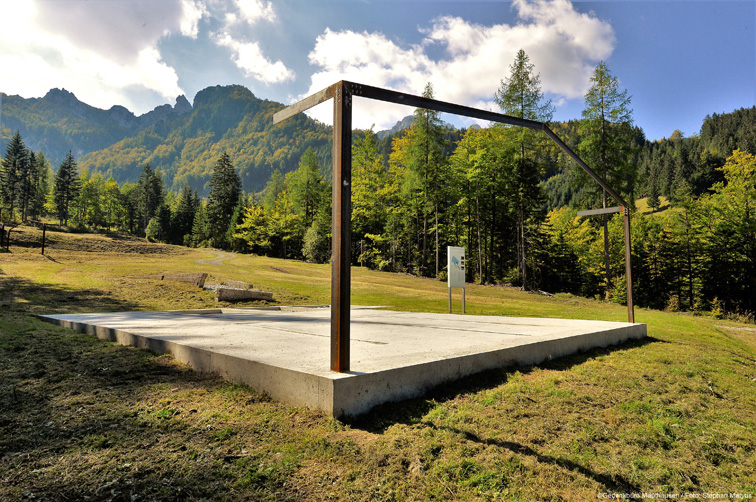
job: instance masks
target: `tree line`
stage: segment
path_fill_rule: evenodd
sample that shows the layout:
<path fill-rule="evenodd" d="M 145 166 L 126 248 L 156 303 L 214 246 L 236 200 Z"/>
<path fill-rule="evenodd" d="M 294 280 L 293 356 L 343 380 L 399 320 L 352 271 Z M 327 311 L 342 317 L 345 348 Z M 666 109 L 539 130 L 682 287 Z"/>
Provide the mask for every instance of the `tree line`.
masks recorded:
<path fill-rule="evenodd" d="M 564 155 L 539 132 L 510 126 L 472 127 L 451 136 L 435 111 L 417 109 L 410 128 L 390 140 L 390 149 L 370 130 L 354 131 L 352 153 L 352 264 L 382 270 L 445 278 L 446 245 L 464 246 L 467 250 L 467 281 L 511 284 L 526 289 L 604 297 L 617 302 L 625 302 L 624 254 L 622 217 L 578 219 L 576 208 L 613 205 L 604 192 L 576 166 L 568 167 Z M 324 263 L 331 258 L 331 198 L 330 169 L 316 151 L 309 147 L 300 158 L 297 169 L 286 174 L 274 169 L 263 192 L 246 194 L 229 155 L 222 153 L 215 163 L 206 200 L 186 185 L 178 194 L 165 189 L 160 174 L 146 164 L 137 183 L 118 183 L 84 171 L 78 177 L 72 156 L 61 164 L 52 183 L 34 179 L 50 179 L 50 171 L 12 166 L 32 165 L 19 137 L 10 143 L 2 164 L 3 204 L 20 214 L 45 211 L 80 225 L 122 230 L 168 243 L 219 248 Z M 673 210 L 651 215 L 634 214 L 632 221 L 634 295 L 637 305 L 676 310 L 750 313 L 756 312 L 756 180 L 754 156 L 737 149 L 713 164 L 711 182 L 705 189 L 691 182 L 676 186 Z M 603 179 L 631 203 L 652 186 L 641 159 L 645 140 L 632 120 L 631 98 L 603 62 L 594 69 L 581 121 L 552 125 Z M 549 123 L 554 109 L 540 90 L 540 79 L 525 53 L 520 50 L 494 97 L 503 114 Z M 550 205 L 548 173 L 560 173 L 562 183 L 569 188 L 571 204 Z M 433 98 L 433 87 L 428 83 L 422 96 Z M 25 186 L 38 186 L 40 191 L 24 195 Z"/>

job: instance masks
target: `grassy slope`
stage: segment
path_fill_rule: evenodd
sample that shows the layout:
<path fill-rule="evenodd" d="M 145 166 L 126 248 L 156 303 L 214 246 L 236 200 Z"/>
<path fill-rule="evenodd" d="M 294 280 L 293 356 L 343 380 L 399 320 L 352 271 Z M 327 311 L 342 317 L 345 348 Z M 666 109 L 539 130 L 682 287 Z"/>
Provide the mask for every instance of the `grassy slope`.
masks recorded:
<path fill-rule="evenodd" d="M 196 263 L 213 259 L 213 253 L 95 236 L 70 236 L 52 233 L 47 258 L 35 248 L 11 247 L 11 254 L 0 254 L 0 501 L 30 496 L 55 500 L 167 500 L 182 499 L 243 500 L 587 500 L 603 492 L 756 493 L 756 327 L 700 317 L 639 309 L 636 319 L 649 325 L 649 340 L 560 359 L 545 365 L 488 372 L 439 389 L 424 398 L 385 405 L 351 423 L 338 422 L 316 412 L 277 404 L 249 389 L 191 371 L 169 359 L 47 325 L 33 318 L 36 313 L 110 310 L 203 308 L 216 306 L 211 292 L 149 278 L 157 272 L 209 271 L 212 280 L 241 279 L 273 292 L 282 304 L 328 303 L 330 267 L 241 255 L 219 264 Z M 625 307 L 562 295 L 550 298 L 505 288 L 470 285 L 466 294 L 469 313 L 625 320 Z M 444 313 L 448 294 L 444 282 L 353 268 L 353 303 Z M 24 228 L 21 237 L 31 243 L 39 234 Z"/>
<path fill-rule="evenodd" d="M 671 204 L 667 198 L 663 196 L 660 196 L 660 205 L 659 209 L 655 211 L 649 207 L 648 202 L 648 198 L 636 199 L 636 210 L 640 213 L 647 215 L 653 215 L 658 216 L 666 214 L 670 210 L 674 211 L 675 209 L 671 207 Z"/>

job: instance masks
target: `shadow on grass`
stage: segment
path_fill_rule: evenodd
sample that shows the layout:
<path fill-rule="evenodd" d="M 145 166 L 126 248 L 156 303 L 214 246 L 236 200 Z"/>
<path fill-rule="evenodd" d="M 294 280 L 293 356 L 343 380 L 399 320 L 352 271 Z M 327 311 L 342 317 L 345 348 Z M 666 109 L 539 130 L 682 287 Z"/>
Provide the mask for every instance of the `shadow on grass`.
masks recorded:
<path fill-rule="evenodd" d="M 382 434 L 391 426 L 397 424 L 409 425 L 420 422 L 424 416 L 439 404 L 455 399 L 460 395 L 475 393 L 505 384 L 515 371 L 525 375 L 538 368 L 560 371 L 565 371 L 601 356 L 608 355 L 615 351 L 641 347 L 654 343 L 670 343 L 650 336 L 640 340 L 630 340 L 621 344 L 602 348 L 597 348 L 534 365 L 515 367 L 508 367 L 484 371 L 458 380 L 440 385 L 429 390 L 424 396 L 380 405 L 365 414 L 346 420 L 350 426 L 373 433 Z"/>
<path fill-rule="evenodd" d="M 12 276 L 0 275 L 0 301 L 5 303 L 5 312 L 15 312 L 33 314 L 47 314 L 83 311 L 91 312 L 98 311 L 116 311 L 137 310 L 141 307 L 138 304 L 113 297 L 109 292 L 97 289 L 71 289 L 64 287 L 46 284 L 42 284 Z M 54 258 L 46 256 L 48 260 L 55 262 Z"/>
<path fill-rule="evenodd" d="M 377 406 L 371 412 L 348 421 L 351 427 L 382 435 L 391 426 L 397 424 L 411 425 L 416 424 L 438 430 L 445 430 L 460 435 L 469 441 L 485 445 L 492 445 L 513 453 L 532 457 L 541 463 L 555 465 L 580 474 L 595 481 L 605 487 L 607 491 L 626 491 L 637 492 L 640 488 L 624 477 L 618 474 L 602 474 L 569 459 L 539 453 L 529 446 L 517 442 L 483 438 L 471 432 L 443 425 L 437 425 L 423 418 L 441 403 L 452 400 L 461 395 L 478 393 L 505 384 L 515 372 L 526 374 L 538 368 L 560 371 L 566 371 L 587 361 L 620 350 L 626 350 L 658 343 L 670 343 L 651 337 L 647 337 L 641 340 L 631 340 L 619 345 L 603 348 L 596 348 L 585 352 L 563 357 L 537 365 L 514 368 L 511 367 L 486 371 L 434 388 L 423 397 Z"/>
<path fill-rule="evenodd" d="M 232 500 L 287 498 L 287 489 L 276 479 L 251 483 L 241 482 L 247 468 L 219 437 L 214 425 L 208 425 L 209 402 L 191 399 L 182 407 L 179 391 L 196 391 L 200 396 L 228 386 L 217 376 L 202 374 L 144 350 L 103 342 L 95 337 L 50 325 L 33 318 L 34 313 L 76 309 L 80 306 L 126 310 L 136 307 L 97 290 L 70 291 L 0 275 L 0 300 L 7 295 L 13 296 L 12 308 L 0 308 L 0 500 L 108 500 L 112 501 L 217 499 L 220 492 Z M 265 396 L 244 392 L 245 403 L 266 401 Z"/>
<path fill-rule="evenodd" d="M 554 465 L 579 473 L 583 476 L 592 479 L 610 491 L 629 492 L 640 492 L 641 488 L 620 475 L 609 475 L 598 473 L 571 460 L 563 458 L 540 454 L 528 446 L 516 442 L 491 439 L 483 439 L 473 433 L 448 426 L 437 426 L 430 422 L 421 422 L 426 426 L 438 430 L 444 430 L 464 436 L 466 440 L 484 445 L 490 445 L 507 450 L 513 453 L 532 457 L 540 463 Z"/>

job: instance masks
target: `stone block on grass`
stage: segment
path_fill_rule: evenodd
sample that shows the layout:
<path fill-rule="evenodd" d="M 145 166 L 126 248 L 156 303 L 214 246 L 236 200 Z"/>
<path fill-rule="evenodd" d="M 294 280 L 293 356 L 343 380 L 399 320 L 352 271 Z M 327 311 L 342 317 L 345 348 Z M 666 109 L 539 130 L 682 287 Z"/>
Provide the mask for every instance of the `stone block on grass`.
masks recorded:
<path fill-rule="evenodd" d="M 234 289 L 249 290 L 253 288 L 253 285 L 242 281 L 226 279 L 222 281 L 222 285 Z"/>
<path fill-rule="evenodd" d="M 187 273 L 169 274 L 167 273 L 162 275 L 161 279 L 171 281 L 184 282 L 192 284 L 200 288 L 203 288 L 208 275 L 207 273 Z"/>
<path fill-rule="evenodd" d="M 216 291 L 216 301 L 226 301 L 230 302 L 241 301 L 259 300 L 268 301 L 273 301 L 273 293 L 258 290 L 242 289 L 236 289 L 224 287 L 219 287 Z"/>

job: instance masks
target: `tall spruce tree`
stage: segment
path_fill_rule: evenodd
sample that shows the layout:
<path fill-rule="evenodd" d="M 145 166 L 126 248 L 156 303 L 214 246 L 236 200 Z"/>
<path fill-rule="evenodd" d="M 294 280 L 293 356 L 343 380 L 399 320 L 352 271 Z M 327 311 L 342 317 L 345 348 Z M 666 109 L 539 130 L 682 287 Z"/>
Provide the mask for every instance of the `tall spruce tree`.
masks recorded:
<path fill-rule="evenodd" d="M 137 185 L 137 206 L 141 219 L 142 224 L 141 229 L 145 231 L 150 220 L 157 215 L 159 209 L 163 202 L 163 182 L 159 175 L 154 171 L 149 163 L 144 166 Z"/>
<path fill-rule="evenodd" d="M 388 182 L 388 174 L 384 167 L 383 159 L 378 152 L 376 138 L 371 128 L 356 137 L 352 146 L 352 215 L 351 215 L 353 255 L 361 265 L 367 264 L 372 266 L 382 251 L 380 244 L 388 239 L 383 235 L 388 219 L 388 210 L 385 206 L 384 195 Z"/>
<path fill-rule="evenodd" d="M 302 223 L 305 229 L 309 227 L 312 223 L 321 200 L 324 189 L 324 185 L 317 157 L 313 149 L 310 147 L 305 151 L 300 160 L 298 169 L 288 176 L 289 184 L 289 191 L 294 203 L 295 210 L 302 216 Z"/>
<path fill-rule="evenodd" d="M 446 158 L 443 154 L 445 143 L 442 122 L 437 111 L 419 108 L 414 111 L 413 124 L 409 134 L 410 138 L 409 150 L 410 154 L 409 168 L 419 184 L 421 205 L 420 209 L 422 218 L 422 235 L 420 271 L 428 275 L 428 247 L 427 242 L 429 217 L 433 216 L 433 231 L 435 238 L 435 276 L 439 273 L 440 260 L 439 255 L 439 213 L 443 187 L 442 178 Z M 428 82 L 425 87 L 422 96 L 426 98 L 434 98 L 434 92 L 432 84 Z"/>
<path fill-rule="evenodd" d="M 633 195 L 636 172 L 630 163 L 633 151 L 632 136 L 632 111 L 630 107 L 631 98 L 626 90 L 620 91 L 618 78 L 611 74 L 605 62 L 601 61 L 595 69 L 590 81 L 592 85 L 585 96 L 585 108 L 582 113 L 583 119 L 583 140 L 580 145 L 581 156 L 614 190 L 625 196 Z M 611 273 L 609 259 L 609 241 L 608 218 L 605 214 L 603 220 L 604 237 L 606 296 L 611 292 Z M 607 192 L 602 190 L 602 207 L 607 208 Z"/>
<path fill-rule="evenodd" d="M 70 214 L 70 210 L 79 194 L 81 189 L 81 183 L 78 172 L 77 165 L 70 150 L 65 159 L 61 164 L 58 169 L 55 176 L 53 192 L 53 201 L 58 213 L 59 219 L 62 225 L 67 225 Z"/>
<path fill-rule="evenodd" d="M 183 244 L 187 235 L 191 234 L 195 215 L 199 207 L 200 201 L 197 192 L 192 190 L 187 183 L 182 189 L 179 195 L 179 200 L 174 214 L 172 218 L 171 233 L 171 241 L 175 244 Z"/>
<path fill-rule="evenodd" d="M 33 219 L 39 219 L 37 218 L 45 212 L 44 207 L 50 188 L 50 174 L 51 172 L 49 164 L 43 152 L 41 151 L 35 155 L 35 175 L 33 187 L 33 196 L 30 202 L 30 213 Z"/>
<path fill-rule="evenodd" d="M 27 176 L 29 157 L 28 151 L 19 132 L 16 132 L 7 146 L 0 173 L 0 201 L 4 207 L 9 209 L 9 219 L 13 218 L 15 208 L 22 191 L 22 185 Z"/>
<path fill-rule="evenodd" d="M 511 132 L 517 145 L 517 153 L 510 178 L 509 186 L 517 223 L 517 242 L 518 268 L 523 289 L 527 289 L 528 281 L 527 227 L 534 212 L 540 207 L 542 197 L 539 185 L 540 174 L 545 168 L 545 161 L 537 153 L 543 149 L 544 137 L 535 131 L 522 127 Z M 545 99 L 541 90 L 540 75 L 534 72 L 534 66 L 524 51 L 520 48 L 510 69 L 510 74 L 501 84 L 494 97 L 496 102 L 504 113 L 515 117 L 545 122 L 552 120 L 554 109 L 550 100 Z"/>
<path fill-rule="evenodd" d="M 214 246 L 222 248 L 226 246 L 227 231 L 240 198 L 242 185 L 240 177 L 236 171 L 227 153 L 225 151 L 217 161 L 210 182 L 210 191 L 207 206 L 207 219 L 209 226 L 209 230 Z"/>

